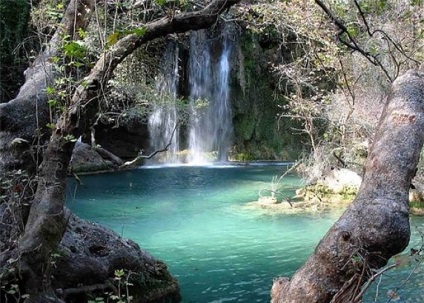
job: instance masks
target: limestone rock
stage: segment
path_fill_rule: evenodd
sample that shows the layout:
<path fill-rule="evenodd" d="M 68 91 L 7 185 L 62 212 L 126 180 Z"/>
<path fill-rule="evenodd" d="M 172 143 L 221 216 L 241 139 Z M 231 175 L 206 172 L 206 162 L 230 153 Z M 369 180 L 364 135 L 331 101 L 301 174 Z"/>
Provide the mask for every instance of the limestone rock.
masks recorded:
<path fill-rule="evenodd" d="M 54 289 L 63 296 L 66 302 L 85 302 L 88 294 L 83 292 L 79 293 L 74 289 L 95 285 L 113 284 L 115 270 L 124 270 L 131 273 L 129 282 L 134 284 L 130 289 L 130 295 L 134 296 L 133 302 L 179 302 L 180 297 L 178 283 L 169 273 L 165 264 L 144 251 L 133 241 L 124 239 L 114 232 L 99 225 L 79 218 L 70 214 L 68 226 L 58 249 L 52 281 Z M 103 289 L 95 294 L 100 296 L 109 290 Z"/>
<path fill-rule="evenodd" d="M 98 153 L 87 144 L 81 142 L 77 142 L 74 149 L 70 165 L 73 172 L 86 172 L 103 171 L 110 170 L 114 169 L 114 165 L 109 161 L 104 160 Z"/>
<path fill-rule="evenodd" d="M 324 173 L 322 177 L 317 183 L 324 186 L 328 188 L 328 190 L 334 193 L 341 193 L 348 188 L 353 188 L 357 190 L 361 184 L 362 178 L 355 172 L 351 170 L 344 168 L 336 168 L 332 167 Z"/>

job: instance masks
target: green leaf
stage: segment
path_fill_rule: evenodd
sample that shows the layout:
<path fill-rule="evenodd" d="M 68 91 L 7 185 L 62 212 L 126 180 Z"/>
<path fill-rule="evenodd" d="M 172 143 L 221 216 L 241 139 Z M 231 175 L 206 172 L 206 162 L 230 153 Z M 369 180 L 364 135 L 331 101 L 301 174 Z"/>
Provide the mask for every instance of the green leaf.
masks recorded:
<path fill-rule="evenodd" d="M 55 93 L 55 88 L 50 86 L 46 87 L 46 93 L 49 95 L 51 95 Z"/>
<path fill-rule="evenodd" d="M 114 275 L 115 273 L 115 277 L 122 277 L 125 273 L 123 269 L 119 269 L 115 270 Z"/>
<path fill-rule="evenodd" d="M 57 105 L 57 100 L 48 100 L 47 102 L 50 107 L 53 107 Z"/>
<path fill-rule="evenodd" d="M 130 30 L 118 31 L 115 32 L 108 36 L 107 41 L 107 46 L 112 46 L 117 43 L 118 40 L 124 36 L 131 34 L 134 34 L 141 37 L 144 36 L 147 31 L 147 27 L 143 26 L 142 27 Z"/>
<path fill-rule="evenodd" d="M 383 13 L 387 6 L 387 0 L 380 0 L 376 2 L 377 6 L 376 10 L 378 15 L 381 15 Z"/>
<path fill-rule="evenodd" d="M 367 2 L 364 2 L 360 4 L 360 6 L 363 12 L 367 14 L 371 12 L 372 8 L 371 4 Z"/>
<path fill-rule="evenodd" d="M 69 135 L 64 136 L 65 141 L 68 142 L 75 142 L 78 140 L 71 134 L 67 134 Z"/>
<path fill-rule="evenodd" d="M 386 8 L 387 4 L 387 0 L 379 0 L 377 4 L 380 11 L 384 10 Z"/>
<path fill-rule="evenodd" d="M 147 27 L 143 26 L 144 27 L 138 28 L 133 30 L 133 33 L 140 37 L 142 37 L 146 34 L 147 30 Z"/>
<path fill-rule="evenodd" d="M 63 49 L 65 56 L 69 57 L 80 58 L 80 59 L 85 58 L 86 54 L 86 48 L 80 43 L 73 41 L 70 42 L 64 45 Z"/>
<path fill-rule="evenodd" d="M 112 34 L 108 36 L 107 41 L 107 46 L 112 46 L 117 43 L 117 42 L 119 38 L 119 34 L 120 36 L 119 32 L 116 32 L 112 33 Z"/>
<path fill-rule="evenodd" d="M 163 6 L 167 1 L 168 0 L 155 0 L 156 2 L 159 6 Z"/>
<path fill-rule="evenodd" d="M 358 27 L 353 24 L 349 24 L 348 26 L 347 24 L 347 29 L 349 34 L 353 37 L 357 37 L 359 33 Z"/>
<path fill-rule="evenodd" d="M 89 82 L 85 79 L 83 79 L 80 84 L 82 87 L 87 88 L 89 84 Z"/>
<path fill-rule="evenodd" d="M 69 64 L 69 66 L 73 66 L 77 68 L 84 66 L 84 64 L 80 62 L 75 61 L 71 61 Z"/>
<path fill-rule="evenodd" d="M 82 28 L 78 28 L 78 32 L 79 38 L 80 36 L 83 40 L 87 35 L 87 32 L 83 29 Z"/>

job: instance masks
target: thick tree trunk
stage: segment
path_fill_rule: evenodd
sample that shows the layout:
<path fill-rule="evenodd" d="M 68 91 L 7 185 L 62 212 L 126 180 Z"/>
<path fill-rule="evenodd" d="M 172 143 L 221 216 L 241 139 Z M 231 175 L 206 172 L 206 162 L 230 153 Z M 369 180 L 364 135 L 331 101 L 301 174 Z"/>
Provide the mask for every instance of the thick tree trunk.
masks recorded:
<path fill-rule="evenodd" d="M 417 165 L 424 140 L 424 73 L 410 70 L 392 84 L 392 91 L 381 118 L 365 168 L 363 181 L 356 198 L 341 217 L 326 234 L 302 268 L 295 273 L 291 280 L 287 278 L 280 278 L 274 281 L 271 293 L 273 303 L 281 302 L 290 303 L 360 302 L 361 287 L 371 275 L 373 269 L 382 268 L 393 255 L 402 252 L 408 244 L 410 236 L 408 197 L 409 188 Z"/>
<path fill-rule="evenodd" d="M 94 0 L 71 0 L 65 12 L 63 20 L 55 33 L 46 49 L 41 53 L 33 63 L 25 72 L 25 82 L 16 98 L 0 105 L 0 173 L 7 171 L 20 168 L 34 172 L 38 161 L 37 157 L 41 155 L 37 148 L 31 148 L 43 143 L 43 141 L 48 135 L 49 131 L 46 125 L 49 121 L 49 116 L 47 102 L 46 86 L 53 86 L 55 76 L 52 57 L 60 55 L 62 43 L 62 37 L 68 35 L 73 39 L 78 39 L 77 29 L 85 29 L 89 22 L 94 6 Z M 24 140 L 16 141 L 18 138 Z"/>
<path fill-rule="evenodd" d="M 65 214 L 64 204 L 65 200 L 66 174 L 73 148 L 75 143 L 68 138 L 77 138 L 88 129 L 87 120 L 97 112 L 97 102 L 94 102 L 113 74 L 115 68 L 132 52 L 146 42 L 171 33 L 178 33 L 210 27 L 216 22 L 219 14 L 240 0 L 215 0 L 202 10 L 175 15 L 171 18 L 165 18 L 145 25 L 143 34 L 131 34 L 121 39 L 101 56 L 85 80 L 85 85 L 76 88 L 69 107 L 58 120 L 50 138 L 47 148 L 43 154 L 43 160 L 38 170 L 36 191 L 31 201 L 28 219 L 23 219 L 24 231 L 16 245 L 0 252 L 0 264 L 3 268 L 3 278 L 8 276 L 9 269 L 19 270 L 19 279 L 24 291 L 30 295 L 28 302 L 41 302 L 60 301 L 54 294 L 50 286 L 50 276 L 49 261 L 52 253 L 58 246 L 66 230 L 68 218 Z M 23 154 L 31 150 L 27 147 L 17 150 L 15 145 L 24 142 L 31 143 L 38 138 L 37 133 L 47 120 L 46 106 L 47 98 L 45 89 L 53 75 L 52 67 L 48 58 L 57 52 L 57 36 L 52 38 L 52 45 L 41 58 L 35 69 L 28 72 L 28 81 L 22 88 L 18 97 L 0 107 L 0 170 L 5 171 L 20 167 Z M 87 14 L 90 10 L 86 6 L 93 1 L 71 0 L 69 10 L 74 12 L 69 17 L 78 16 L 85 20 L 77 10 L 80 4 Z M 73 30 L 79 28 L 74 26 L 63 26 L 64 30 L 71 31 L 71 37 L 74 36 Z M 113 276 L 113 267 L 108 271 Z M 65 19 L 65 25 L 71 19 Z M 1 222 L 5 227 L 7 222 Z M 10 260 L 19 260 L 11 263 Z M 16 141 L 16 138 L 24 139 Z"/>
<path fill-rule="evenodd" d="M 50 132 L 46 125 L 49 121 L 46 87 L 53 85 L 56 75 L 51 57 L 60 56 L 63 36 L 70 36 L 73 40 L 77 38 L 76 28 L 84 29 L 88 24 L 94 4 L 94 0 L 71 0 L 65 12 L 61 25 L 52 37 L 50 43 L 25 72 L 26 81 L 21 88 L 16 98 L 6 103 L 0 104 L 0 180 L 4 191 L 3 182 L 11 187 L 6 192 L 8 198 L 0 200 L 0 263 L 1 269 L 8 269 L 11 260 L 18 260 L 17 244 L 25 226 L 37 183 L 36 178 L 37 165 L 41 162 L 42 147 L 48 138 Z M 37 275 L 35 270 L 31 271 L 37 278 L 23 277 L 28 283 L 45 282 L 42 275 Z M 22 273 L 30 273 L 28 266 L 22 268 Z M 46 266 L 34 260 L 34 266 Z M 34 234 L 33 238 L 39 238 L 43 236 Z M 0 277 L 0 281 L 4 286 L 4 278 Z M 43 178 L 40 184 L 47 180 Z M 38 288 L 33 285 L 28 288 Z M 59 182 L 65 183 L 65 179 Z M 40 199 L 39 195 L 36 200 Z"/>

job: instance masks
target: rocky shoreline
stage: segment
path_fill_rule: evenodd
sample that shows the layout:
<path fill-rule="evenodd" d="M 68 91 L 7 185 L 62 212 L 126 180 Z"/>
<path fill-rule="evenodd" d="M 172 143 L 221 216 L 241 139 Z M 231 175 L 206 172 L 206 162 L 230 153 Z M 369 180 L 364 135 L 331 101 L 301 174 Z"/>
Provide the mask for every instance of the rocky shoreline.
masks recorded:
<path fill-rule="evenodd" d="M 297 190 L 295 196 L 288 198 L 278 199 L 274 196 L 260 196 L 257 201 L 248 202 L 243 207 L 244 209 L 259 210 L 267 214 L 277 214 L 281 213 L 290 214 L 313 213 L 346 208 L 354 199 L 361 184 L 361 177 L 356 173 L 347 169 L 333 168 L 326 172 L 321 179 L 316 180 L 314 184 L 307 185 Z M 410 208 L 410 214 L 424 216 L 424 184 L 415 181 L 415 188 L 410 190 L 409 198 Z"/>

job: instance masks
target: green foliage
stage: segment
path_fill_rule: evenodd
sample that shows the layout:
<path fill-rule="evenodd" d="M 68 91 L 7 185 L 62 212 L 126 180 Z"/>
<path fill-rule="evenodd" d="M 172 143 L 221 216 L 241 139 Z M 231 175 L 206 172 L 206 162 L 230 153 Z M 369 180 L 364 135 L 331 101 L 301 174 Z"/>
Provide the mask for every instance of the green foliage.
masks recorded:
<path fill-rule="evenodd" d="M 87 37 L 88 37 L 88 32 L 85 30 L 81 28 L 77 28 L 79 29 L 77 31 L 80 38 L 83 39 Z"/>
<path fill-rule="evenodd" d="M 120 33 L 119 32 L 116 32 L 112 33 L 112 34 L 108 36 L 107 41 L 107 46 L 112 46 L 117 43 L 118 40 L 120 36 Z"/>
<path fill-rule="evenodd" d="M 66 135 L 62 138 L 67 142 L 75 142 L 78 140 L 73 136 L 75 135 L 69 134 L 67 135 Z"/>
<path fill-rule="evenodd" d="M 28 36 L 28 23 L 30 15 L 30 2 L 26 0 L 0 0 L 0 14 L 1 18 L 0 23 L 0 99 L 4 101 L 14 97 L 23 81 L 22 68 L 26 66 L 28 61 L 27 56 L 26 49 L 32 49 L 37 50 L 37 46 L 33 43 L 34 39 Z"/>
<path fill-rule="evenodd" d="M 163 6 L 167 1 L 168 0 L 155 0 L 155 1 L 159 6 Z"/>
<path fill-rule="evenodd" d="M 69 43 L 65 43 L 63 46 L 63 51 L 65 56 L 71 58 L 73 58 L 82 59 L 86 57 L 87 51 L 86 47 L 79 41 L 70 41 Z"/>
<path fill-rule="evenodd" d="M 55 89 L 54 87 L 48 86 L 47 85 L 46 90 L 47 95 L 52 96 L 50 95 L 54 95 L 56 90 Z"/>
<path fill-rule="evenodd" d="M 289 120 L 300 123 L 302 127 L 296 127 L 296 132 L 308 135 L 313 154 L 309 163 L 318 166 L 308 171 L 319 174 L 325 166 L 338 164 L 336 158 L 331 156 L 332 151 L 339 148 L 342 150 L 340 157 L 355 169 L 363 160 L 357 153 L 357 147 L 367 142 L 372 135 L 383 104 L 379 104 L 371 100 L 383 100 L 389 87 L 388 78 L 394 79 L 409 68 L 418 66 L 424 57 L 424 44 L 421 38 L 424 32 L 421 8 L 417 7 L 421 1 L 410 0 L 403 2 L 392 0 L 370 0 L 358 1 L 362 14 L 352 1 L 329 0 L 325 2 L 336 18 L 344 24 L 350 37 L 363 52 L 378 59 L 382 66 L 378 68 L 357 51 L 353 53 L 343 44 L 337 41 L 341 32 L 335 29 L 333 22 L 313 0 L 294 0 L 290 1 L 257 1 L 247 8 L 241 8 L 244 27 L 258 35 L 270 32 L 273 40 L 277 39 L 281 48 L 281 63 L 273 65 L 273 71 L 279 78 L 279 93 L 285 95 L 288 103 L 281 102 L 280 126 Z M 259 60 L 245 60 L 246 74 L 257 68 Z M 255 127 L 255 135 L 262 136 L 260 125 L 264 123 L 258 118 Z M 242 40 L 243 54 L 253 42 Z M 348 42 L 349 36 L 344 32 L 341 37 Z M 320 155 L 324 150 L 328 152 L 327 156 Z M 367 147 L 363 149 L 366 156 Z M 415 29 L 411 36 L 411 28 Z M 250 76 L 246 75 L 247 83 Z M 242 124 L 236 121 L 236 126 Z"/>
<path fill-rule="evenodd" d="M 139 37 L 143 37 L 146 33 L 147 31 L 147 27 L 143 26 L 141 27 L 129 30 L 124 30 L 116 31 L 111 34 L 107 37 L 107 46 L 110 47 L 116 44 L 118 40 L 128 35 L 133 34 L 134 34 Z"/>
<path fill-rule="evenodd" d="M 125 273 L 126 272 L 122 269 L 117 269 L 117 271 L 116 269 L 114 273 L 115 277 L 115 280 L 119 280 L 120 281 L 124 275 Z"/>
<path fill-rule="evenodd" d="M 58 103 L 58 101 L 56 100 L 48 100 L 47 103 L 49 106 L 49 107 L 53 107 L 57 105 Z"/>
<path fill-rule="evenodd" d="M 413 208 L 424 209 L 424 203 L 421 201 L 411 201 L 409 204 L 410 208 Z"/>
<path fill-rule="evenodd" d="M 134 284 L 129 280 L 133 278 L 132 277 L 133 273 L 130 271 L 122 269 L 116 269 L 114 272 L 113 285 L 114 291 L 109 291 L 102 294 L 98 294 L 92 299 L 88 300 L 88 303 L 102 303 L 106 302 L 115 303 L 129 303 L 134 301 L 134 297 L 130 293 L 130 288 Z"/>
<path fill-rule="evenodd" d="M 246 162 L 252 161 L 256 159 L 255 158 L 252 154 L 248 153 L 238 153 L 232 156 L 235 161 Z"/>

